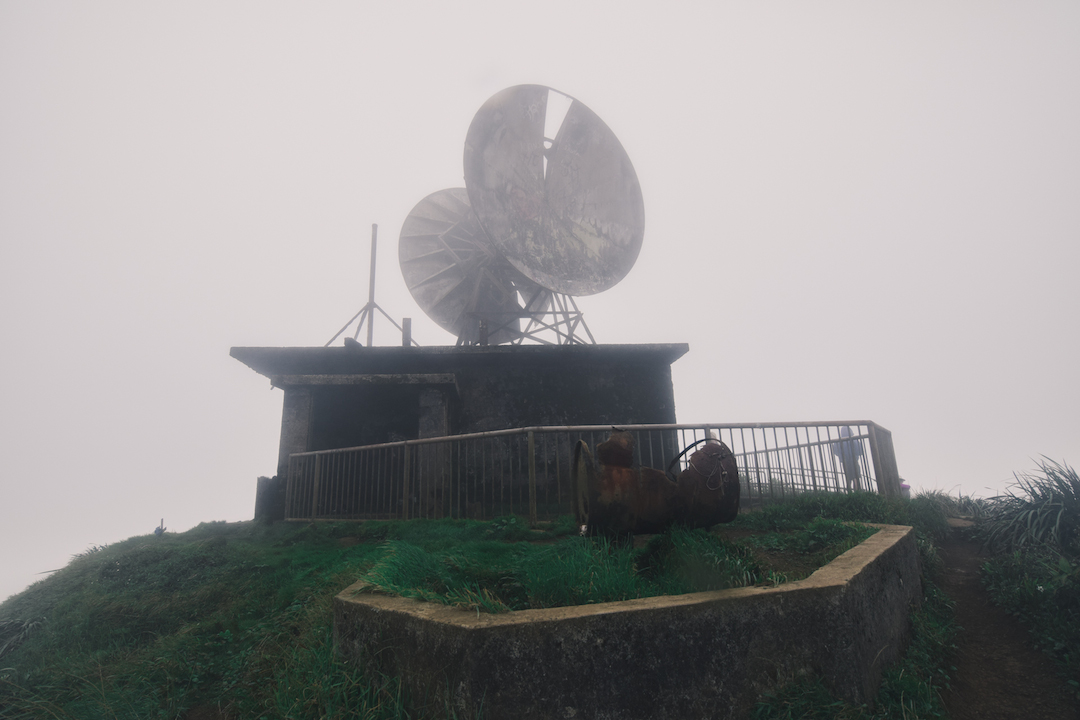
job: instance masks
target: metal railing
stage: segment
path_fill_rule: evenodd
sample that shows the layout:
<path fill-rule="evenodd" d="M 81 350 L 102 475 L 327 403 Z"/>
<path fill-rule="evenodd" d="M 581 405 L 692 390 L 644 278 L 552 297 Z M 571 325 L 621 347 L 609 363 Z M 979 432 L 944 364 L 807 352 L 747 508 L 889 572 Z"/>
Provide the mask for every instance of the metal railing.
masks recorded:
<path fill-rule="evenodd" d="M 395 519 L 450 517 L 485 519 L 511 514 L 526 516 L 533 522 L 573 513 L 571 461 L 574 445 L 582 439 L 593 449 L 612 432 L 610 425 L 523 428 L 294 454 L 289 459 L 285 517 L 290 520 L 343 519 Z M 845 492 L 864 490 L 899 496 L 900 487 L 890 431 L 869 421 L 846 422 L 634 425 L 619 427 L 636 435 L 635 462 L 664 471 L 684 448 L 711 435 L 719 438 L 734 452 L 739 466 L 743 509 L 802 493 L 816 491 Z M 685 468 L 690 452 L 674 462 L 673 472 Z"/>

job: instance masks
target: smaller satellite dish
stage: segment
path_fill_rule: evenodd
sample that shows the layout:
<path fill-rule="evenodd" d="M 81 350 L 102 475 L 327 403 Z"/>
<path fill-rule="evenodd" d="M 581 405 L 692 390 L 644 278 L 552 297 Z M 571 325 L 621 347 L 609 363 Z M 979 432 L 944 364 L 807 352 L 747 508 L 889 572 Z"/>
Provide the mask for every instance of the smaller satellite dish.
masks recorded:
<path fill-rule="evenodd" d="M 492 343 L 499 344 L 521 339 L 521 319 L 548 311 L 551 296 L 516 270 L 498 253 L 471 210 L 467 191 L 462 188 L 439 190 L 422 199 L 409 214 L 402 227 L 399 242 L 399 262 L 407 287 L 424 312 L 442 327 L 457 336 L 460 344 Z"/>

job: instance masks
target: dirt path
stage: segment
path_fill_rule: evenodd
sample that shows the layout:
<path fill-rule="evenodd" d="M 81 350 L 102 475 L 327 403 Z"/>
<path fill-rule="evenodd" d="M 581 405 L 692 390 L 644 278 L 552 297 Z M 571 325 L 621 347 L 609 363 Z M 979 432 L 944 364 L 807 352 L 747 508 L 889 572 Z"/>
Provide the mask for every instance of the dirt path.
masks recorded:
<path fill-rule="evenodd" d="M 965 538 L 961 532 L 953 531 L 951 539 L 942 544 L 940 550 L 945 566 L 943 588 L 956 604 L 957 623 L 963 628 L 957 639 L 958 649 L 952 691 L 945 694 L 944 698 L 951 720 L 1080 720 L 1080 705 L 1073 698 L 1051 660 L 1033 647 L 1026 630 L 1018 621 L 990 602 L 979 580 L 979 569 L 985 558 L 979 554 L 979 545 Z"/>

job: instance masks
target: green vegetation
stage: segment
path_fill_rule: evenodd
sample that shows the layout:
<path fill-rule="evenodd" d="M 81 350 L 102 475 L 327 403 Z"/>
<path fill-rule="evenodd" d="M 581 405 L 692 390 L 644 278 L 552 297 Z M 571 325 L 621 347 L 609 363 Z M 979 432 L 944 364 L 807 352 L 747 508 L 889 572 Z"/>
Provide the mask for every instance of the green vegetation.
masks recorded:
<path fill-rule="evenodd" d="M 390 541 L 383 546 L 383 555 L 363 577 L 371 590 L 491 612 L 587 604 L 781 582 L 788 579 L 755 556 L 755 547 L 812 555 L 812 571 L 874 533 L 872 528 L 833 520 L 819 519 L 792 527 L 796 532 L 774 532 L 735 543 L 704 531 L 675 527 L 652 538 L 644 548 L 635 549 L 628 543 L 603 538 L 567 537 L 551 544 L 507 543 L 487 540 L 462 542 L 442 549 L 425 542 Z"/>
<path fill-rule="evenodd" d="M 763 698 L 755 710 L 754 717 L 760 719 L 796 720 L 802 718 L 809 720 L 906 720 L 910 718 L 947 718 L 939 693 L 948 686 L 951 667 L 947 664 L 947 658 L 952 649 L 957 628 L 952 619 L 952 605 L 941 590 L 924 577 L 925 601 L 920 609 L 912 613 L 913 629 L 912 640 L 901 661 L 886 671 L 874 708 L 849 704 L 833 698 L 821 680 L 817 678 L 793 684 Z"/>
<path fill-rule="evenodd" d="M 197 708 L 226 710 L 232 718 L 400 718 L 404 700 L 394 679 L 366 676 L 334 658 L 330 625 L 332 596 L 374 563 L 379 543 L 392 537 L 430 534 L 428 525 L 419 523 L 318 524 L 310 526 L 206 523 L 182 534 L 137 537 L 103 548 L 95 547 L 73 559 L 68 566 L 0 605 L 6 653 L 0 660 L 0 714 L 5 718 L 177 718 Z M 513 536 L 519 530 L 482 523 L 458 523 L 457 536 Z M 17 622 L 20 638 L 8 647 L 8 632 Z"/>
<path fill-rule="evenodd" d="M 1039 465 L 1039 472 L 1015 475 L 1016 481 L 1007 494 L 990 499 L 986 516 L 977 527 L 986 544 L 998 553 L 983 566 L 983 579 L 993 601 L 1021 619 L 1029 628 L 1037 645 L 1057 661 L 1075 692 L 1080 696 L 1080 479 L 1071 467 L 1046 460 Z"/>
<path fill-rule="evenodd" d="M 853 707 L 834 701 L 820 682 L 812 681 L 789 687 L 760 703 L 757 718 L 859 718 L 944 717 L 937 690 L 948 683 L 945 662 L 954 632 L 947 599 L 931 582 L 937 562 L 933 539 L 942 537 L 947 517 L 969 517 L 976 522 L 975 533 L 995 555 L 983 566 L 983 579 L 992 599 L 1027 624 L 1037 645 L 1058 661 L 1067 681 L 1080 696 L 1080 479 L 1072 467 L 1045 459 L 1033 473 L 1016 474 L 1014 484 L 1005 495 L 984 500 L 938 492 L 922 493 L 907 504 L 871 496 L 840 496 L 836 500 L 805 498 L 738 521 L 780 526 L 819 509 L 823 517 L 849 517 L 854 512 L 864 521 L 897 522 L 917 527 L 928 591 L 923 607 L 914 616 L 915 635 L 903 661 L 885 677 L 875 711 Z"/>
<path fill-rule="evenodd" d="M 867 492 L 843 495 L 810 494 L 740 517 L 735 524 L 773 529 L 790 528 L 811 518 L 823 518 L 915 526 L 923 570 L 924 602 L 920 609 L 912 613 L 913 629 L 912 640 L 902 660 L 886 672 L 874 707 L 852 705 L 833 698 L 819 677 L 793 683 L 761 699 L 754 712 L 754 718 L 789 720 L 804 718 L 815 720 L 874 720 L 946 717 L 939 691 L 948 686 L 950 668 L 948 661 L 956 631 L 951 603 L 933 580 L 942 567 L 934 543 L 948 532 L 947 517 L 939 494 L 920 494 L 911 500 L 891 499 Z"/>
<path fill-rule="evenodd" d="M 918 497 L 925 502 L 931 502 L 939 506 L 947 517 L 955 518 L 978 519 L 984 516 L 989 506 L 989 500 L 959 494 L 955 496 L 939 490 L 921 492 Z"/>
<path fill-rule="evenodd" d="M 816 518 L 858 522 L 905 525 L 913 526 L 924 538 L 941 539 L 948 531 L 947 517 L 934 495 L 919 494 L 910 501 L 897 498 L 888 498 L 874 493 L 857 492 L 848 494 L 822 493 L 807 493 L 751 513 L 744 514 L 728 527 L 741 527 L 774 531 L 796 530 Z"/>
<path fill-rule="evenodd" d="M 513 516 L 488 522 L 461 520 L 307 524 L 205 523 L 185 533 L 138 537 L 106 547 L 91 547 L 53 575 L 0 605 L 0 712 L 4 718 L 167 718 L 207 716 L 213 711 L 246 718 L 402 718 L 418 699 L 404 697 L 396 678 L 372 677 L 335 659 L 331 634 L 331 597 L 363 574 L 389 573 L 388 556 L 414 554 L 434 559 L 434 574 L 489 568 L 471 587 L 463 587 L 455 602 L 469 607 L 496 606 L 495 591 L 511 590 L 497 601 L 510 608 L 523 599 L 540 606 L 637 596 L 619 585 L 633 576 L 666 592 L 680 592 L 779 579 L 762 569 L 756 557 L 793 551 L 840 553 L 859 536 L 841 537 L 840 520 L 903 522 L 911 516 L 917 504 L 839 495 L 833 499 L 809 498 L 738 520 L 736 528 L 761 530 L 759 537 L 740 546 L 702 531 L 672 530 L 637 550 L 619 543 L 579 537 L 570 518 L 535 530 Z M 570 591 L 555 575 L 575 567 L 595 580 Z M 513 575 L 500 571 L 526 546 L 534 551 Z M 452 717 L 446 707 L 426 707 L 423 716 Z M 439 561 L 465 555 L 475 551 L 473 565 Z"/>
<path fill-rule="evenodd" d="M 983 581 L 993 601 L 1023 621 L 1028 627 L 1037 646 L 1058 661 L 1069 677 L 1067 681 L 1076 693 L 1080 694 L 1080 559 L 1061 555 L 1048 548 L 1029 548 L 997 556 L 983 566 Z"/>
<path fill-rule="evenodd" d="M 1015 481 L 1006 494 L 989 500 L 987 514 L 980 525 L 988 545 L 995 550 L 1019 550 L 1027 547 L 1048 548 L 1061 553 L 1080 554 L 1080 478 L 1073 468 L 1046 459 L 1039 464 L 1039 472 L 1014 474 Z"/>

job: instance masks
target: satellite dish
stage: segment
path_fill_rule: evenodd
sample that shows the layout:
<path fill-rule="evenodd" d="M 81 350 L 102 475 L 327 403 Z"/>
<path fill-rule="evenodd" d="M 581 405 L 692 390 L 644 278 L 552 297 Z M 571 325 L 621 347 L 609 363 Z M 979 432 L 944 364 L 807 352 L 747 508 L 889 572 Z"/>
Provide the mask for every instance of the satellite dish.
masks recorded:
<path fill-rule="evenodd" d="M 609 128 L 581 102 L 541 85 L 520 85 L 498 92 L 479 109 L 468 130 L 464 156 L 466 189 L 446 189 L 427 196 L 413 208 L 402 227 L 398 254 L 406 285 L 422 309 L 441 326 L 458 336 L 458 344 L 519 343 L 527 338 L 546 343 L 570 344 L 594 341 L 572 296 L 596 294 L 615 285 L 631 270 L 640 250 L 644 229 L 644 212 L 640 185 L 627 154 Z"/>
<path fill-rule="evenodd" d="M 411 211 L 402 227 L 399 242 L 399 261 L 407 287 L 421 308 L 442 327 L 457 336 L 461 344 L 477 344 L 482 340 L 479 319 L 488 319 L 486 342 L 496 344 L 510 342 L 522 336 L 520 321 L 546 309 L 542 296 L 544 290 L 518 272 L 495 250 L 471 210 L 467 193 L 463 187 L 436 191 L 421 200 Z M 534 301 L 527 312 L 524 297 Z"/>
<path fill-rule="evenodd" d="M 644 233 L 644 210 L 640 184 L 627 154 L 607 124 L 581 102 L 541 85 L 520 85 L 498 92 L 479 109 L 468 130 L 464 155 L 465 180 L 473 210 L 497 248 L 519 271 L 543 287 L 569 295 L 591 295 L 613 287 L 630 271 L 639 253 Z"/>

